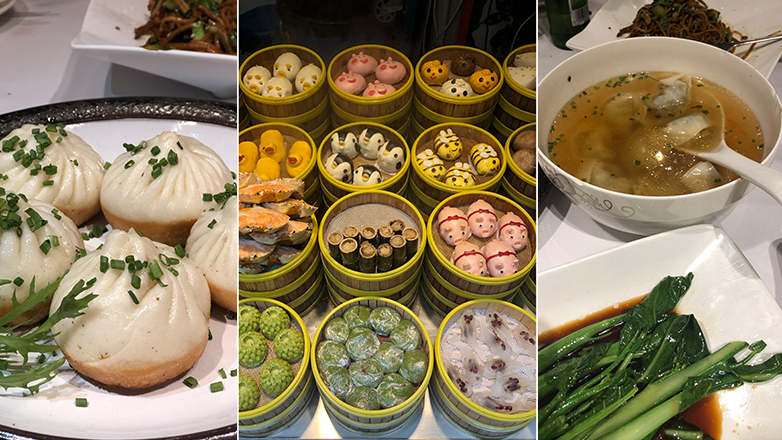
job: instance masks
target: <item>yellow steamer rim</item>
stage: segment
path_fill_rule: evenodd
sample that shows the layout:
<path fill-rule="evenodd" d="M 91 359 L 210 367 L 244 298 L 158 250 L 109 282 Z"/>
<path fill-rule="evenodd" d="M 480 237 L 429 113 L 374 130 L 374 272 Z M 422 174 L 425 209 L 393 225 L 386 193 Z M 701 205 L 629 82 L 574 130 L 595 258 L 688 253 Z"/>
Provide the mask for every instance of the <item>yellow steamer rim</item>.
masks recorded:
<path fill-rule="evenodd" d="M 251 141 L 258 144 L 262 133 L 269 130 L 279 130 L 283 136 L 307 142 L 310 146 L 312 150 L 312 158 L 305 168 L 296 178 L 304 181 L 305 189 L 305 199 L 308 203 L 313 204 L 316 200 L 316 195 L 312 188 L 319 183 L 318 175 L 315 171 L 317 161 L 315 156 L 318 150 L 317 145 L 311 136 L 306 131 L 295 125 L 284 123 L 275 122 L 255 125 L 243 130 L 239 134 L 239 143 L 246 141 Z M 281 177 L 288 177 L 287 172 L 284 167 L 281 167 Z M 293 143 L 286 141 L 288 150 Z"/>
<path fill-rule="evenodd" d="M 517 204 L 511 200 L 495 193 L 479 191 L 471 191 L 451 196 L 439 204 L 430 217 L 427 226 L 427 238 L 430 243 L 428 257 L 434 257 L 437 263 L 457 276 L 460 281 L 466 281 L 459 286 L 444 278 L 448 285 L 462 290 L 461 294 L 473 294 L 481 288 L 487 288 L 486 296 L 502 292 L 504 296 L 513 294 L 513 290 L 521 284 L 535 265 L 537 254 L 537 235 L 536 224 L 529 214 Z M 434 223 L 440 210 L 447 206 L 452 206 L 456 207 L 470 203 L 480 197 L 491 204 L 493 200 L 499 200 L 512 207 L 517 215 L 523 219 L 528 227 L 529 246 L 534 247 L 530 261 L 515 274 L 503 277 L 480 277 L 463 270 L 452 264 L 434 243 L 434 234 L 440 232 L 434 229 Z M 430 269 L 437 269 L 434 261 L 428 261 L 431 265 Z M 445 274 L 429 270 L 442 278 Z"/>
<path fill-rule="evenodd" d="M 326 72 L 326 66 L 321 57 L 315 52 L 305 47 L 296 45 L 276 45 L 259 50 L 247 58 L 239 68 L 239 86 L 242 93 L 248 98 L 245 102 L 249 109 L 266 116 L 288 118 L 304 113 L 304 111 L 291 111 L 295 108 L 309 109 L 313 106 L 303 102 L 308 100 L 319 103 L 327 99 L 327 89 L 322 78 L 311 88 L 301 93 L 296 93 L 289 97 L 279 98 L 268 98 L 252 92 L 245 86 L 242 79 L 248 69 L 257 65 L 263 65 L 262 61 L 267 62 L 270 67 L 276 58 L 287 52 L 291 52 L 297 55 L 302 61 L 302 66 L 312 63 L 321 68 L 321 72 Z"/>
<path fill-rule="evenodd" d="M 536 91 L 522 86 L 515 81 L 509 74 L 505 83 L 501 94 L 509 103 L 520 110 L 532 113 L 536 111 Z M 508 67 L 517 54 L 524 53 L 536 53 L 536 44 L 528 44 L 520 47 L 510 53 L 505 59 L 502 64 L 503 72 L 507 72 Z"/>
<path fill-rule="evenodd" d="M 415 67 L 416 97 L 421 104 L 441 115 L 448 117 L 467 117 L 482 114 L 493 109 L 497 97 L 504 82 L 505 72 L 501 70 L 502 65 L 493 56 L 481 50 L 469 47 L 452 45 L 440 47 L 425 54 L 418 62 Z M 464 53 L 468 53 L 476 58 L 476 63 L 484 69 L 493 70 L 498 76 L 498 84 L 486 93 L 469 97 L 459 98 L 442 93 L 430 87 L 423 79 L 420 72 L 424 63 L 434 60 L 447 60 Z M 434 108 L 438 102 L 446 105 L 438 111 Z M 480 60 L 488 61 L 488 65 L 482 65 Z"/>
<path fill-rule="evenodd" d="M 410 319 L 416 326 L 425 341 L 425 346 L 429 361 L 425 377 L 413 395 L 404 402 L 391 408 L 376 410 L 364 410 L 351 406 L 337 398 L 328 388 L 319 373 L 316 360 L 316 350 L 311 350 L 310 354 L 312 371 L 319 390 L 324 398 L 324 402 L 327 402 L 344 416 L 353 416 L 366 421 L 350 419 L 356 424 L 352 430 L 362 425 L 373 426 L 377 423 L 384 423 L 388 421 L 382 419 L 390 417 L 397 419 L 403 419 L 409 411 L 413 411 L 413 406 L 423 403 L 424 394 L 433 372 L 434 357 L 432 351 L 432 343 L 421 321 L 412 311 L 400 303 L 385 298 L 375 297 L 362 297 L 346 301 L 338 306 L 328 314 L 318 327 L 313 340 L 316 346 L 320 342 L 323 329 L 330 320 L 335 317 L 340 317 L 345 310 L 354 305 L 362 305 L 374 308 L 384 306 L 394 308 L 402 315 L 403 319 Z M 393 429 L 397 429 L 404 425 L 404 421 L 398 426 Z M 344 417 L 339 422 L 344 423 Z M 367 434 L 360 430 L 358 431 Z"/>
<path fill-rule="evenodd" d="M 514 317 L 526 325 L 529 330 L 535 333 L 536 325 L 536 320 L 533 315 L 514 304 L 504 301 L 492 299 L 483 299 L 467 302 L 452 310 L 443 320 L 438 330 L 435 342 L 435 356 L 437 367 L 436 381 L 431 382 L 433 400 L 442 398 L 450 402 L 457 411 L 454 415 L 471 426 L 466 427 L 461 425 L 449 415 L 447 419 L 461 429 L 465 429 L 480 438 L 501 438 L 506 437 L 521 429 L 534 419 L 537 413 L 535 409 L 520 414 L 504 414 L 495 412 L 478 405 L 467 398 L 463 394 L 449 378 L 442 359 L 441 350 L 441 342 L 444 332 L 456 316 L 465 308 L 481 309 L 491 305 L 509 308 L 520 315 Z M 508 431 L 495 437 L 484 434 L 476 434 L 475 429 L 485 430 L 492 428 L 501 431 Z M 463 407 L 485 419 L 484 421 L 474 419 L 467 415 Z M 458 403 L 450 401 L 445 391 L 457 399 Z M 436 403 L 442 408 L 444 401 Z M 531 325 L 522 321 L 530 320 Z M 439 389 L 435 390 L 435 384 Z M 445 385 L 444 390 L 441 383 Z"/>
<path fill-rule="evenodd" d="M 410 167 L 411 159 L 410 147 L 405 139 L 396 131 L 386 126 L 368 122 L 356 122 L 341 126 L 329 133 L 322 141 L 317 151 L 317 166 L 319 171 L 322 188 L 335 198 L 339 199 L 351 193 L 364 190 L 383 190 L 399 194 L 403 193 L 407 184 L 408 171 Z M 332 177 L 325 169 L 324 160 L 331 154 L 330 141 L 331 136 L 340 131 L 344 130 L 361 132 L 365 128 L 372 128 L 384 134 L 385 138 L 393 137 L 396 143 L 404 147 L 406 152 L 406 159 L 400 170 L 390 178 L 378 184 L 362 186 L 347 184 Z"/>
<path fill-rule="evenodd" d="M 376 296 L 381 292 L 385 293 L 398 291 L 398 285 L 418 275 L 427 244 L 426 224 L 417 209 L 406 199 L 396 194 L 385 191 L 373 190 L 366 190 L 353 193 L 340 199 L 328 209 L 322 220 L 318 233 L 318 241 L 328 281 L 335 280 L 340 275 L 344 276 L 338 285 L 366 296 Z M 413 218 L 419 228 L 420 243 L 417 252 L 401 266 L 390 271 L 382 273 L 365 273 L 346 268 L 329 254 L 325 237 L 326 231 L 331 220 L 344 209 L 369 203 L 383 203 L 381 198 L 389 198 L 399 204 L 406 205 L 410 210 L 404 213 Z M 410 274 L 404 278 L 402 274 Z M 375 289 L 368 289 L 368 287 L 375 287 Z"/>
<path fill-rule="evenodd" d="M 343 114 L 349 114 L 356 118 L 375 118 L 386 117 L 391 114 L 396 114 L 398 118 L 407 113 L 397 113 L 404 108 L 409 109 L 409 102 L 412 97 L 412 91 L 414 82 L 412 72 L 413 66 L 408 57 L 396 49 L 382 45 L 368 44 L 349 48 L 336 55 L 329 64 L 327 74 L 332 105 L 336 114 L 341 110 Z M 392 93 L 380 98 L 372 98 L 349 94 L 337 86 L 333 79 L 346 70 L 343 66 L 351 58 L 350 54 L 363 52 L 374 57 L 379 61 L 390 56 L 396 61 L 402 62 L 407 70 L 406 79 L 403 79 L 404 84 Z M 348 104 L 355 104 L 356 112 L 352 112 L 347 109 Z M 374 78 L 373 74 L 369 76 Z"/>
<path fill-rule="evenodd" d="M 239 300 L 239 305 L 249 304 L 262 311 L 271 306 L 278 306 L 285 310 L 297 324 L 302 333 L 304 341 L 304 353 L 301 359 L 301 364 L 292 382 L 285 391 L 270 402 L 258 408 L 252 410 L 239 412 L 239 428 L 240 432 L 248 431 L 248 433 L 256 432 L 260 435 L 269 435 L 284 428 L 300 417 L 309 404 L 311 397 L 301 400 L 302 396 L 310 394 L 312 383 L 310 379 L 311 373 L 308 360 L 311 354 L 311 344 L 306 325 L 298 314 L 287 305 L 272 299 L 256 299 Z M 286 415 L 291 416 L 285 421 Z M 282 411 L 275 411 L 280 407 Z M 296 414 L 290 413 L 297 410 Z"/>
<path fill-rule="evenodd" d="M 504 174 L 504 178 L 507 180 L 509 188 L 517 193 L 534 202 L 536 195 L 536 178 L 523 171 L 512 159 L 512 143 L 514 138 L 523 131 L 528 130 L 536 130 L 536 123 L 531 123 L 523 126 L 514 131 L 508 138 L 503 149 L 509 172 L 507 170 Z M 522 202 L 514 197 L 520 204 Z M 512 196 L 515 194 L 509 194 Z"/>
<path fill-rule="evenodd" d="M 412 165 L 415 174 L 412 178 L 412 184 L 416 186 L 420 192 L 425 194 L 432 200 L 441 200 L 454 194 L 458 194 L 467 191 L 494 191 L 499 187 L 501 179 L 507 169 L 507 159 L 504 154 L 500 154 L 504 147 L 495 137 L 485 130 L 471 125 L 456 123 L 445 123 L 428 128 L 418 137 L 414 143 L 411 155 L 416 156 L 421 151 L 427 149 L 429 144 L 436 138 L 440 130 L 450 129 L 463 140 L 470 139 L 491 145 L 497 151 L 502 163 L 500 168 L 494 176 L 482 183 L 470 187 L 460 188 L 447 185 L 425 174 L 420 164 L 414 160 Z M 469 158 L 469 148 L 465 147 L 464 152 Z M 433 189 L 431 194 L 426 193 L 427 188 Z M 468 158 L 465 163 L 470 163 Z M 482 176 L 476 176 L 477 180 Z"/>

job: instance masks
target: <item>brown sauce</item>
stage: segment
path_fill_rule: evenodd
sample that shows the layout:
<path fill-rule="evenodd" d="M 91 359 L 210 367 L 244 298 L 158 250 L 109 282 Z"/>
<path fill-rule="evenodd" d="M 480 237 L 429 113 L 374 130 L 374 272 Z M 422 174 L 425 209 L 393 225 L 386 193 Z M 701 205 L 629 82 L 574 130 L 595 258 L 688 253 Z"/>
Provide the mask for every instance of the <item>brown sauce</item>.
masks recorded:
<path fill-rule="evenodd" d="M 553 329 L 547 330 L 539 335 L 540 347 L 549 344 L 582 328 L 595 323 L 621 314 L 642 301 L 647 295 L 642 295 L 619 303 L 616 307 L 612 306 L 592 313 L 581 319 L 575 320 Z M 716 440 L 720 440 L 722 433 L 722 412 L 716 395 L 712 394 L 698 402 L 680 414 L 687 422 L 697 426 Z"/>

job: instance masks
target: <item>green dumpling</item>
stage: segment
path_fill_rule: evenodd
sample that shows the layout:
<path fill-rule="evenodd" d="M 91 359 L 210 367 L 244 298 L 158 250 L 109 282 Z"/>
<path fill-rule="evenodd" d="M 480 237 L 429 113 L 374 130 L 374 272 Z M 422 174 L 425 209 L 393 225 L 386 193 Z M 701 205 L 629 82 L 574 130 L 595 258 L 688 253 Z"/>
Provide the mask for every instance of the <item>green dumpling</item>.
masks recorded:
<path fill-rule="evenodd" d="M 286 311 L 280 307 L 276 306 L 273 306 L 266 309 L 261 313 L 260 326 L 261 333 L 268 339 L 273 341 L 279 332 L 290 327 L 290 317 Z"/>
<path fill-rule="evenodd" d="M 240 335 L 248 331 L 258 331 L 261 317 L 261 312 L 256 307 L 244 304 L 238 308 L 239 333 Z"/>
<path fill-rule="evenodd" d="M 415 350 L 421 347 L 421 335 L 413 322 L 406 320 L 402 320 L 390 334 L 390 341 L 399 348 L 405 351 Z"/>
<path fill-rule="evenodd" d="M 354 386 L 353 382 L 350 377 L 349 371 L 345 368 L 337 366 L 330 366 L 324 370 L 323 376 L 324 382 L 329 389 L 335 396 L 341 400 L 345 400 L 349 393 L 353 390 Z"/>
<path fill-rule="evenodd" d="M 389 342 L 382 342 L 374 356 L 374 359 L 378 361 L 382 368 L 384 373 L 394 373 L 398 371 L 402 364 L 404 355 L 405 352 Z"/>
<path fill-rule="evenodd" d="M 404 353 L 404 358 L 401 366 L 399 370 L 399 374 L 413 384 L 418 384 L 422 382 L 426 375 L 429 360 L 427 355 L 422 350 L 412 350 Z"/>
<path fill-rule="evenodd" d="M 345 345 L 347 352 L 351 359 L 358 361 L 370 358 L 376 353 L 379 347 L 380 343 L 377 336 L 373 330 L 363 327 L 359 327 L 351 330 L 351 333 Z"/>
<path fill-rule="evenodd" d="M 364 410 L 376 410 L 380 409 L 377 392 L 371 388 L 363 386 L 358 386 L 353 388 L 353 391 L 347 396 L 346 403 L 354 407 Z"/>
<path fill-rule="evenodd" d="M 239 377 L 238 389 L 239 395 L 239 411 L 247 411 L 255 408 L 259 401 L 260 395 L 260 388 L 256 381 L 251 376 L 241 375 Z"/>
<path fill-rule="evenodd" d="M 400 314 L 392 308 L 388 307 L 378 307 L 371 311 L 369 319 L 372 327 L 379 335 L 389 335 L 394 328 L 398 325 L 401 320 Z"/>
<path fill-rule="evenodd" d="M 331 366 L 347 367 L 350 362 L 350 358 L 346 349 L 345 345 L 340 344 L 332 341 L 321 341 L 316 348 L 316 362 L 320 370 L 325 371 L 325 369 Z"/>
<path fill-rule="evenodd" d="M 330 320 L 324 327 L 323 332 L 325 339 L 336 342 L 344 345 L 350 334 L 350 328 L 345 320 L 339 316 Z"/>
<path fill-rule="evenodd" d="M 295 329 L 284 329 L 277 335 L 273 342 L 274 351 L 277 357 L 285 360 L 290 363 L 294 363 L 300 359 L 304 353 L 304 341 L 302 333 Z"/>
<path fill-rule="evenodd" d="M 239 360 L 241 365 L 250 368 L 258 366 L 266 359 L 268 352 L 268 346 L 266 338 L 260 333 L 253 331 L 249 331 L 239 336 Z"/>
<path fill-rule="evenodd" d="M 371 358 L 355 362 L 350 365 L 349 370 L 350 375 L 353 381 L 356 386 L 364 386 L 372 388 L 375 388 L 379 385 L 383 378 L 384 372 L 379 362 L 372 358 Z"/>
<path fill-rule="evenodd" d="M 344 312 L 343 317 L 351 330 L 358 327 L 371 328 L 371 325 L 369 321 L 371 310 L 369 307 L 359 305 L 351 307 Z"/>
<path fill-rule="evenodd" d="M 273 397 L 282 394 L 293 381 L 295 374 L 289 363 L 282 359 L 271 359 L 263 365 L 259 374 L 260 384 L 264 392 Z"/>
<path fill-rule="evenodd" d="M 392 373 L 385 376 L 377 389 L 379 404 L 384 408 L 390 408 L 399 404 L 405 401 L 414 394 L 415 390 L 414 386 L 400 375 L 395 373 Z"/>

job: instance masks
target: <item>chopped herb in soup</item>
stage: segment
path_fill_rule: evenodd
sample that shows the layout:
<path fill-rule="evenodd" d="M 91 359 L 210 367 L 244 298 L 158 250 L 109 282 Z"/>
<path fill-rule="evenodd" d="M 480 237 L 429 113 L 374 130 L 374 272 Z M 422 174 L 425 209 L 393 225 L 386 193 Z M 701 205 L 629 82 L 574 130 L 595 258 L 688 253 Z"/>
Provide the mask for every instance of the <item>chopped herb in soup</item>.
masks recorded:
<path fill-rule="evenodd" d="M 620 76 L 595 84 L 574 97 L 560 110 L 550 128 L 547 148 L 549 157 L 565 171 L 579 179 L 607 189 L 630 194 L 663 196 L 686 194 L 713 188 L 739 178 L 735 173 L 685 153 L 681 149 L 706 151 L 717 146 L 723 132 L 727 146 L 760 163 L 764 155 L 764 141 L 759 121 L 750 108 L 736 95 L 715 83 L 690 75 L 665 72 L 643 72 Z"/>

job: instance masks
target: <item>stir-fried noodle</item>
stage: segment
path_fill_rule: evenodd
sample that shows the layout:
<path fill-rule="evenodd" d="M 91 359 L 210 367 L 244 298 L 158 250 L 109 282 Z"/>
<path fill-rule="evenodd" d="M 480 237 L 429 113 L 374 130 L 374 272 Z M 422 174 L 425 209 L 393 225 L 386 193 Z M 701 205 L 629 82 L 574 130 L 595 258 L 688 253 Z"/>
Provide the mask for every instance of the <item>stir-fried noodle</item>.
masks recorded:
<path fill-rule="evenodd" d="M 235 55 L 237 44 L 237 0 L 150 0 L 148 7 L 150 11 L 150 17 L 147 23 L 135 29 L 135 37 L 138 38 L 143 35 L 151 35 L 143 47 L 150 49 L 174 49 Z"/>

